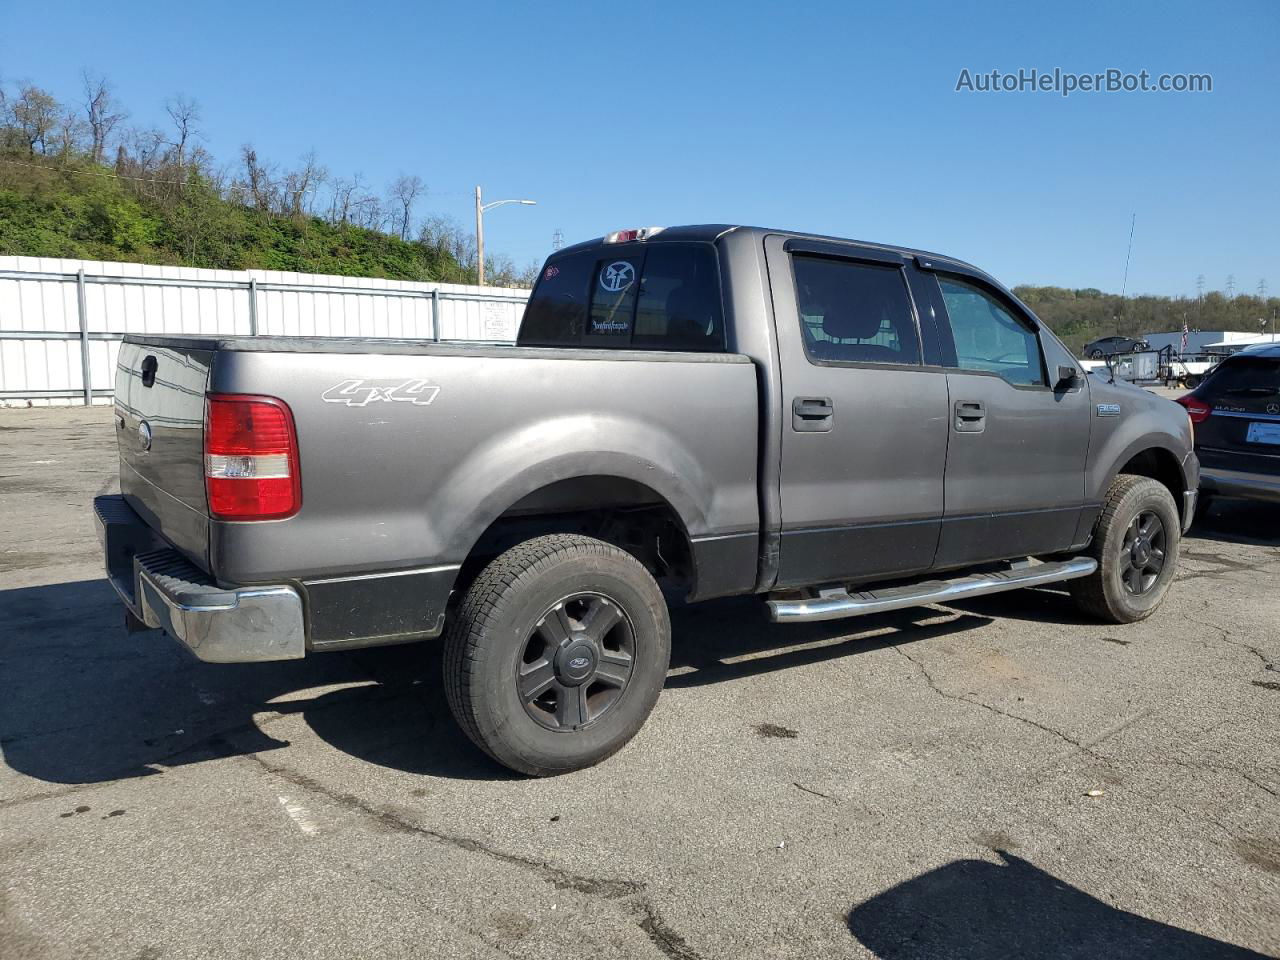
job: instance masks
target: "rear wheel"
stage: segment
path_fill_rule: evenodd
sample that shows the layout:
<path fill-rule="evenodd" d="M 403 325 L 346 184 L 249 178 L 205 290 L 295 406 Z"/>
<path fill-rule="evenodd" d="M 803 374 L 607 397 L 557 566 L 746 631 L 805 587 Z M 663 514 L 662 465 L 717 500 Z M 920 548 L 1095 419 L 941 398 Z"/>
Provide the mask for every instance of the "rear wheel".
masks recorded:
<path fill-rule="evenodd" d="M 1096 524 L 1090 551 L 1098 562 L 1098 569 L 1090 576 L 1071 581 L 1071 592 L 1078 606 L 1087 613 L 1109 622 L 1124 623 L 1141 620 L 1153 613 L 1163 600 L 1174 575 L 1180 544 L 1180 520 L 1174 501 L 1167 488 L 1154 479 L 1122 474 L 1113 481 Z"/>
<path fill-rule="evenodd" d="M 624 746 L 641 727 L 657 700 L 665 678 L 670 656 L 670 626 L 664 598 L 652 576 L 635 557 L 608 543 L 578 535 L 548 535 L 520 543 L 493 560 L 472 583 L 445 639 L 445 686 L 451 709 L 469 738 L 498 762 L 525 774 L 544 776 L 575 770 L 600 762 Z"/>

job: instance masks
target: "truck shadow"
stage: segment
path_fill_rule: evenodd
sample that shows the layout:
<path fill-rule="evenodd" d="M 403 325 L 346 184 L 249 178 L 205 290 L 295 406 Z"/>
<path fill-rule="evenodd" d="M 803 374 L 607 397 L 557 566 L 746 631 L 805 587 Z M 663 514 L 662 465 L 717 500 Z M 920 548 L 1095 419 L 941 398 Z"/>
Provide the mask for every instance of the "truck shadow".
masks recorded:
<path fill-rule="evenodd" d="M 979 860 L 957 860 L 894 887 L 854 907 L 846 917 L 851 935 L 882 960 L 923 960 L 929 958 L 976 960 L 1017 957 L 1059 960 L 1098 956 L 1119 960 L 1254 960 L 1263 954 L 1120 910 L 1070 885 L 1017 856 L 998 849 L 1003 865 Z"/>
<path fill-rule="evenodd" d="M 1237 500 L 1215 500 L 1197 520 L 1187 535 L 1191 538 L 1247 545 L 1270 546 L 1280 545 L 1280 505 L 1271 503 Z"/>
<path fill-rule="evenodd" d="M 492 779 L 512 776 L 473 747 L 454 723 L 443 692 L 439 643 L 330 654 L 290 662 L 231 665 L 206 664 L 193 659 L 160 632 L 126 633 L 118 600 L 104 579 L 0 591 L 0 754 L 11 769 L 31 777 L 55 783 L 88 783 L 161 774 L 167 769 L 211 759 L 256 754 L 290 746 L 281 731 L 293 727 L 282 719 L 299 714 L 318 737 L 337 749 L 367 762 L 414 773 L 446 777 Z M 938 611 L 911 610 L 856 620 L 782 627 L 767 623 L 756 601 L 732 600 L 673 609 L 673 658 L 668 687 L 696 687 L 845 657 L 982 626 L 990 618 L 964 613 L 940 620 Z"/>

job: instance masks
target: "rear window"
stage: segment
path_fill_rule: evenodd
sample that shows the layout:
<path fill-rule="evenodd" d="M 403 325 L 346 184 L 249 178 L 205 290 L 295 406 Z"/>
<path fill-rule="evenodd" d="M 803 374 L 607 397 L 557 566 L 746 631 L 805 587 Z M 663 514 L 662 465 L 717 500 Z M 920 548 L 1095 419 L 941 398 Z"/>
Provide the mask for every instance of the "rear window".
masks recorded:
<path fill-rule="evenodd" d="M 1280 394 L 1280 358 L 1240 356 L 1235 356 L 1222 361 L 1206 382 L 1212 385 L 1212 390 L 1216 395 L 1273 396 Z"/>
<path fill-rule="evenodd" d="M 555 259 L 546 265 L 527 305 L 518 338 L 519 345 L 698 351 L 722 351 L 727 348 L 715 250 L 706 244 L 657 243 L 646 247 L 598 248 Z"/>

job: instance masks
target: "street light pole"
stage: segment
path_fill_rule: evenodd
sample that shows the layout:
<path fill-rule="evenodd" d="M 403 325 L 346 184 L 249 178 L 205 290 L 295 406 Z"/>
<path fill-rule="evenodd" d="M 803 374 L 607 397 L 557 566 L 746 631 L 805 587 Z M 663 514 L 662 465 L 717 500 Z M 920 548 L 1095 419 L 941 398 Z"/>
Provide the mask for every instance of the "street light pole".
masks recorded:
<path fill-rule="evenodd" d="M 490 209 L 507 204 L 536 205 L 536 201 L 529 199 L 507 199 L 483 203 L 481 187 L 477 185 L 475 189 L 476 223 L 477 255 L 477 279 L 479 285 L 484 285 L 484 247 L 483 214 Z"/>
<path fill-rule="evenodd" d="M 483 212 L 481 188 L 478 184 L 475 189 L 476 221 L 477 253 L 478 258 L 477 267 L 477 273 L 478 285 L 483 286 L 485 282 L 484 273 L 484 246 L 483 223 Z"/>

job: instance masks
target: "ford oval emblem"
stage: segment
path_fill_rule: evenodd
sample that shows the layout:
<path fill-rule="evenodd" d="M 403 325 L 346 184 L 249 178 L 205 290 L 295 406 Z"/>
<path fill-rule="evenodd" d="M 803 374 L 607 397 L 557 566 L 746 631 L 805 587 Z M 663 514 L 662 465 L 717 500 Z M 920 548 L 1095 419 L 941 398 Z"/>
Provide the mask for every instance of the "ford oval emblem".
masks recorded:
<path fill-rule="evenodd" d="M 569 667 L 574 670 L 581 670 L 588 666 L 590 662 L 589 658 L 585 656 L 580 656 L 574 658 L 569 661 Z"/>
<path fill-rule="evenodd" d="M 138 435 L 141 446 L 144 451 L 149 451 L 152 445 L 152 429 L 150 425 L 146 420 L 141 420 L 138 426 Z"/>

